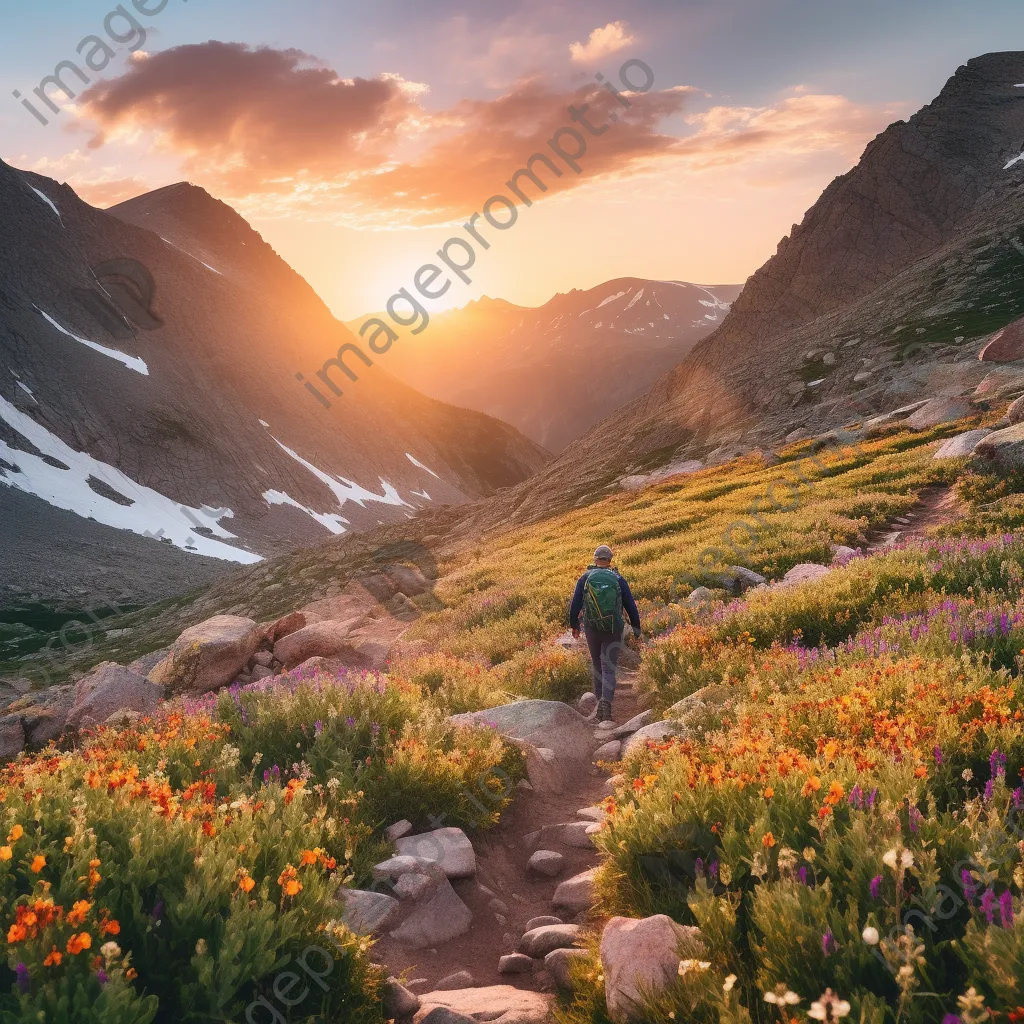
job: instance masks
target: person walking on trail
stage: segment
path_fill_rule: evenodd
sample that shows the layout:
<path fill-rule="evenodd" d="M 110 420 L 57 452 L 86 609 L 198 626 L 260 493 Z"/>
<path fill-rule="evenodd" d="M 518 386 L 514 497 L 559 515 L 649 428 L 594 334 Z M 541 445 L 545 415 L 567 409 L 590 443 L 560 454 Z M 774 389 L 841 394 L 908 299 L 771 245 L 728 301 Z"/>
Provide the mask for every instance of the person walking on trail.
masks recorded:
<path fill-rule="evenodd" d="M 626 580 L 611 565 L 613 553 L 608 545 L 599 545 L 594 554 L 594 562 L 577 581 L 569 609 L 569 625 L 575 638 L 579 638 L 581 617 L 592 663 L 593 691 L 598 700 L 597 722 L 612 721 L 612 704 L 615 694 L 617 664 L 621 650 L 624 627 L 623 610 L 628 617 L 636 639 L 642 639 L 641 623 L 637 606 Z"/>

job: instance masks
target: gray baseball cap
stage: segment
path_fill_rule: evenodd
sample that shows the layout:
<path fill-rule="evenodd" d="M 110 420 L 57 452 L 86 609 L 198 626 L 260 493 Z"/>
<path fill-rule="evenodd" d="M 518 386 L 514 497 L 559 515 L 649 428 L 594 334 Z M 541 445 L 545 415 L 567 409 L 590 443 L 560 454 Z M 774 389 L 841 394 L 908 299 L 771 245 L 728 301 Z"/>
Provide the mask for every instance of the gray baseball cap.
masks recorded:
<path fill-rule="evenodd" d="M 594 553 L 594 560 L 611 560 L 613 556 L 612 549 L 607 545 L 601 544 L 603 545 L 598 546 Z"/>

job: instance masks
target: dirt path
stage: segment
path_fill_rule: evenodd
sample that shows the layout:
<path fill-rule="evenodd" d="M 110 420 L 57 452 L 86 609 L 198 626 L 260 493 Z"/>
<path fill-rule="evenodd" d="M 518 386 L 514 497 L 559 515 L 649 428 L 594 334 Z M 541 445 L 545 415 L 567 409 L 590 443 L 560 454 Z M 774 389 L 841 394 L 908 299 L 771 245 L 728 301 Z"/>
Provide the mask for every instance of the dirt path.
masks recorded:
<path fill-rule="evenodd" d="M 895 517 L 885 525 L 869 532 L 867 551 L 872 552 L 892 545 L 897 542 L 924 537 L 930 529 L 947 524 L 957 518 L 957 500 L 955 492 L 949 485 L 939 484 L 924 488 L 919 494 L 917 503 L 903 515 Z"/>
<path fill-rule="evenodd" d="M 523 838 L 545 826 L 581 820 L 576 811 L 597 804 L 608 794 L 605 786 L 610 772 L 589 764 L 576 764 L 562 775 L 563 792 L 558 794 L 524 790 L 504 813 L 500 824 L 491 831 L 471 836 L 477 857 L 477 877 L 453 882 L 453 887 L 474 916 L 470 932 L 433 949 L 410 949 L 383 935 L 374 947 L 374 959 L 385 965 L 393 976 L 407 978 L 406 985 L 421 994 L 431 990 L 440 979 L 463 970 L 471 972 L 476 986 L 509 985 L 522 990 L 553 991 L 554 986 L 539 964 L 531 974 L 499 974 L 499 957 L 516 951 L 528 920 L 547 915 L 572 924 L 573 918 L 553 911 L 551 899 L 560 883 L 598 864 L 597 849 L 578 849 L 554 842 L 542 845 L 565 856 L 564 867 L 556 879 L 537 877 L 527 871 L 527 864 L 534 849 Z M 615 721 L 622 725 L 636 714 L 637 696 L 633 688 L 634 673 L 622 670 L 613 710 Z"/>

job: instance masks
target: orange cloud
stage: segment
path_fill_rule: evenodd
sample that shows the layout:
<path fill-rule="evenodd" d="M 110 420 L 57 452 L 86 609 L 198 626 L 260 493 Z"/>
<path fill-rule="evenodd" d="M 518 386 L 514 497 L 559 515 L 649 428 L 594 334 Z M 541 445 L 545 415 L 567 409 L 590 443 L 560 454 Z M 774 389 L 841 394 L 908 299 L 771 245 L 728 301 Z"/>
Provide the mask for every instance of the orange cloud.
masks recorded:
<path fill-rule="evenodd" d="M 616 21 L 595 29 L 591 33 L 586 43 L 575 42 L 570 45 L 571 60 L 578 63 L 593 64 L 622 50 L 636 41 L 623 21 Z"/>
<path fill-rule="evenodd" d="M 254 49 L 242 44 L 212 41 L 178 47 L 133 61 L 125 75 L 93 86 L 81 98 L 81 112 L 101 125 L 103 133 L 94 143 L 97 147 L 109 136 L 131 136 L 140 132 L 155 132 L 160 144 L 184 157 L 187 170 L 213 176 L 235 194 L 269 186 L 289 188 L 300 178 L 318 179 L 335 174 L 339 168 L 373 167 L 379 163 L 419 109 L 415 96 L 424 88 L 387 74 L 371 79 L 343 79 L 300 50 Z"/>

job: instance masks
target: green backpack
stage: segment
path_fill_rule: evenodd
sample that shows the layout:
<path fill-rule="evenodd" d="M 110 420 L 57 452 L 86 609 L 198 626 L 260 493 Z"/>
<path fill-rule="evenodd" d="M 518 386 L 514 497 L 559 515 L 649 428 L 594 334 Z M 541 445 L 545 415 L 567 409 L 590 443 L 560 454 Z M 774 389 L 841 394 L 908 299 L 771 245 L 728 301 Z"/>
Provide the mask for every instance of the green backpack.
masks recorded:
<path fill-rule="evenodd" d="M 583 619 L 586 625 L 597 631 L 604 632 L 613 632 L 622 615 L 622 598 L 618 574 L 608 568 L 601 567 L 590 570 L 586 576 Z"/>

